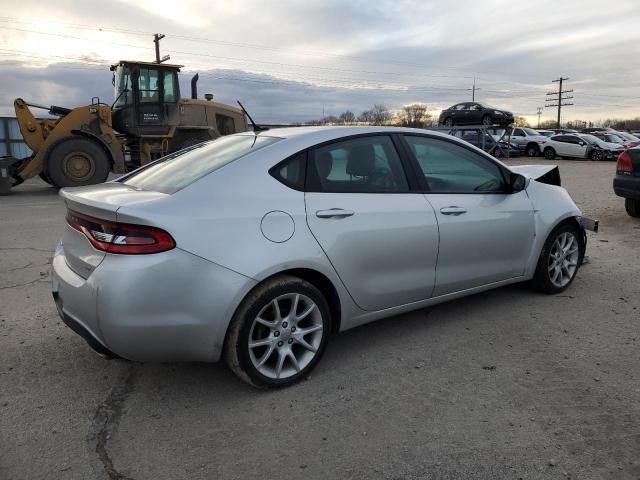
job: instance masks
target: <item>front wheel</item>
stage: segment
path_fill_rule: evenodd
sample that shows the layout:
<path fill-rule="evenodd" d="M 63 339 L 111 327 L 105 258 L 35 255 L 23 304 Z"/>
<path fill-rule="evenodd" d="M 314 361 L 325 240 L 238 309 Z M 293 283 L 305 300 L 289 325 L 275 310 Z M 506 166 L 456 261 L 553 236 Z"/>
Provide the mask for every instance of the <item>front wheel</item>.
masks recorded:
<path fill-rule="evenodd" d="M 555 159 L 556 155 L 555 149 L 548 147 L 544 149 L 544 155 L 546 159 L 551 160 Z"/>
<path fill-rule="evenodd" d="M 328 304 L 321 292 L 313 285 L 299 278 L 288 276 L 278 276 L 259 286 L 247 296 L 238 309 L 231 322 L 225 344 L 225 359 L 231 370 L 243 380 L 252 385 L 261 388 L 275 388 L 290 385 L 305 377 L 316 365 L 324 352 L 331 329 L 331 318 Z"/>
<path fill-rule="evenodd" d="M 548 237 L 541 252 L 532 284 L 535 289 L 548 294 L 554 294 L 564 291 L 573 281 L 580 266 L 584 253 L 584 243 L 579 231 L 574 225 L 564 224 L 555 228 Z"/>
<path fill-rule="evenodd" d="M 486 126 L 490 126 L 494 123 L 490 115 L 485 115 L 482 119 L 482 125 Z"/>
<path fill-rule="evenodd" d="M 448 127 L 452 127 L 453 126 L 453 122 L 452 118 L 446 118 L 444 122 L 444 126 Z"/>
<path fill-rule="evenodd" d="M 107 180 L 110 168 L 109 159 L 104 149 L 94 141 L 78 135 L 72 135 L 58 140 L 48 151 L 45 158 L 44 175 L 51 180 L 52 184 L 58 187 L 75 187 L 102 183 Z"/>
<path fill-rule="evenodd" d="M 640 217 L 640 199 L 634 199 L 626 198 L 625 201 L 625 209 L 629 216 L 637 218 Z"/>

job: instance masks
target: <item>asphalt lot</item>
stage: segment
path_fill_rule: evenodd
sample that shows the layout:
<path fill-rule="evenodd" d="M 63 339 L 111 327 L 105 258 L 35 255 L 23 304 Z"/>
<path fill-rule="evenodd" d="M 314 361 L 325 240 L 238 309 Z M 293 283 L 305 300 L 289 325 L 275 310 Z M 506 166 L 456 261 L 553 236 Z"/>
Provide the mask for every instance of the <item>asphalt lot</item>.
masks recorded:
<path fill-rule="evenodd" d="M 367 325 L 334 337 L 322 362 L 306 382 L 281 391 L 258 392 L 236 379 L 222 364 L 144 364 L 102 360 L 60 321 L 50 295 L 49 261 L 63 227 L 64 209 L 56 191 L 36 179 L 16 189 L 11 197 L 0 197 L 0 479 L 220 479 L 323 478 L 518 479 L 639 479 L 640 475 L 640 220 L 626 216 L 622 200 L 613 194 L 611 185 L 615 164 L 558 160 L 564 185 L 587 216 L 601 219 L 601 233 L 589 236 L 589 264 L 583 266 L 571 288 L 558 296 L 543 296 L 519 284 Z M 555 163 L 539 159 L 512 160 L 512 163 Z"/>

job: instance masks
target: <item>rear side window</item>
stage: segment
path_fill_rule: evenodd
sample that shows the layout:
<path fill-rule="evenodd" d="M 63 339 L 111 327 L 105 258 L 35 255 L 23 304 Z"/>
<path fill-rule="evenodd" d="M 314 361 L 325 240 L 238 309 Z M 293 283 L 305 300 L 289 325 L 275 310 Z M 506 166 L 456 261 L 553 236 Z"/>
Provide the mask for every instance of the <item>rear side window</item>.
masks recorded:
<path fill-rule="evenodd" d="M 165 193 L 173 193 L 185 187 L 204 176 L 241 157 L 277 142 L 281 138 L 255 135 L 224 136 L 210 142 L 200 144 L 164 157 L 142 168 L 123 178 L 120 182 L 142 190 L 157 191 Z"/>
<path fill-rule="evenodd" d="M 389 136 L 369 136 L 334 143 L 319 148 L 311 152 L 307 187 L 307 191 L 358 193 L 391 193 L 408 191 L 408 183 L 398 155 L 392 141 Z"/>

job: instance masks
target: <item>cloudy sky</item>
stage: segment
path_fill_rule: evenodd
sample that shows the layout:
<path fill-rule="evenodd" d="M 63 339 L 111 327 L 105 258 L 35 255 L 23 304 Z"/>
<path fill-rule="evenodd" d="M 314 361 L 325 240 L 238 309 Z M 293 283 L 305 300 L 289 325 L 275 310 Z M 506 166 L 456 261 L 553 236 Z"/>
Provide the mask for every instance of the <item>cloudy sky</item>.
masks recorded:
<path fill-rule="evenodd" d="M 545 93 L 558 88 L 551 80 L 560 76 L 569 77 L 565 88 L 574 90 L 574 105 L 563 110 L 563 121 L 575 119 L 633 118 L 640 115 L 640 4 L 639 0 L 555 1 L 439 0 L 257 1 L 125 0 L 0 1 L 0 81 L 0 115 L 13 115 L 12 100 L 18 96 L 33 102 L 71 107 L 88 103 L 94 95 L 109 103 L 114 100 L 109 64 L 121 59 L 154 60 L 152 33 L 165 33 L 160 50 L 171 57 L 171 63 L 184 64 L 181 86 L 183 94 L 189 95 L 189 80 L 196 71 L 200 74 L 199 93 L 212 92 L 218 101 L 231 103 L 240 98 L 259 123 L 306 121 L 351 110 L 358 114 L 378 102 L 395 109 L 412 102 L 424 102 L 436 115 L 441 108 L 472 98 L 470 88 L 476 80 L 476 100 L 506 108 L 536 124 L 536 108 L 545 105 Z M 545 108 L 542 119 L 555 118 L 555 109 Z"/>

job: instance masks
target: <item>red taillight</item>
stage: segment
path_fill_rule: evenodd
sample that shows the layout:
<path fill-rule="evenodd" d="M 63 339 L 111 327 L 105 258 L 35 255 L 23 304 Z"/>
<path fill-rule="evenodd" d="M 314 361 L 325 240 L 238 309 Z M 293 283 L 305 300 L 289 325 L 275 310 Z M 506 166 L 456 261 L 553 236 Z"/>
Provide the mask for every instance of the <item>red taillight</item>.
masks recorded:
<path fill-rule="evenodd" d="M 138 225 L 111 222 L 81 214 L 72 210 L 68 210 L 66 218 L 68 224 L 73 228 L 84 234 L 90 242 L 96 249 L 110 253 L 125 254 L 147 254 L 163 252 L 174 248 L 176 244 L 170 234 L 158 228 Z"/>
<path fill-rule="evenodd" d="M 633 167 L 632 160 L 628 152 L 626 151 L 620 154 L 617 161 L 616 170 L 619 173 L 629 173 L 629 174 L 633 172 Z"/>

